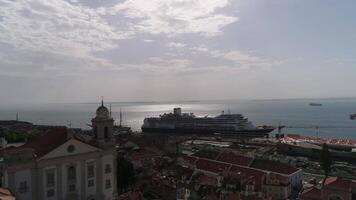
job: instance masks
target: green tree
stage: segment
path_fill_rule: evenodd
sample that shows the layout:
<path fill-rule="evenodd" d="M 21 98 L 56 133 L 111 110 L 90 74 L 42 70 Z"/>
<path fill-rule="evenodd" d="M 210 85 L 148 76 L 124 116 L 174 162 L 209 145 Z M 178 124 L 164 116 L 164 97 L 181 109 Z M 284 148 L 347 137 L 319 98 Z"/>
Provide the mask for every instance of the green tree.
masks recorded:
<path fill-rule="evenodd" d="M 329 150 L 328 145 L 324 143 L 322 147 L 320 158 L 321 169 L 322 168 L 324 172 L 324 178 L 322 184 L 322 186 L 324 186 L 325 182 L 328 177 L 330 173 L 332 164 L 332 159 Z"/>

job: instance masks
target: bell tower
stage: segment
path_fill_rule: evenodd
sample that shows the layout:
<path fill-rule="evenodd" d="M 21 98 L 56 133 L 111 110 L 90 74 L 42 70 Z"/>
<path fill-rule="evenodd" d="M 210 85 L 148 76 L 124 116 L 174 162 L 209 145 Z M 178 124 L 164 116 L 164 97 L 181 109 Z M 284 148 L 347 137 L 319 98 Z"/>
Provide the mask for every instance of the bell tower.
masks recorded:
<path fill-rule="evenodd" d="M 98 107 L 96 111 L 96 115 L 92 120 L 91 119 L 94 136 L 93 140 L 97 143 L 98 146 L 103 147 L 108 145 L 112 145 L 114 142 L 113 135 L 114 121 L 112 117 L 111 116 L 111 110 L 109 113 L 109 110 L 104 106 L 104 102 L 102 98 L 101 104 L 102 105 Z"/>

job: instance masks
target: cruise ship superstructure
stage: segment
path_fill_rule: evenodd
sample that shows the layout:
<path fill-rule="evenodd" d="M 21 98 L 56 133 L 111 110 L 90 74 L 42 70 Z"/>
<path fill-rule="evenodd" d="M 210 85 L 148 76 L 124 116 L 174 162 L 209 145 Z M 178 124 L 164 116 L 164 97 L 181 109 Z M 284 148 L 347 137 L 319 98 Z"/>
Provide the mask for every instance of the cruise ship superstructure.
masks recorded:
<path fill-rule="evenodd" d="M 256 127 L 246 118 L 240 114 L 222 114 L 215 117 L 197 117 L 192 113 L 182 113 L 181 108 L 174 108 L 173 113 L 166 113 L 157 117 L 145 118 L 144 123 L 141 130 L 145 133 L 169 133 L 186 134 L 207 135 L 211 134 L 232 135 L 237 135 L 245 137 L 268 137 L 269 133 L 273 131 L 276 128 L 269 126 L 260 126 Z"/>

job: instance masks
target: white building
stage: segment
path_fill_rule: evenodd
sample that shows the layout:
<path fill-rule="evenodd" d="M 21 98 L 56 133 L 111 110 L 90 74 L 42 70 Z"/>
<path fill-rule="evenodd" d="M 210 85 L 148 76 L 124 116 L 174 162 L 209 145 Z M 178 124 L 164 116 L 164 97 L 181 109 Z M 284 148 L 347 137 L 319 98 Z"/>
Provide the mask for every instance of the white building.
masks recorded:
<path fill-rule="evenodd" d="M 3 173 L 3 187 L 9 188 L 19 200 L 72 200 L 109 200 L 116 195 L 116 152 L 114 147 L 113 130 L 113 125 L 114 121 L 111 117 L 109 111 L 103 104 L 96 110 L 96 117 L 92 119 L 93 130 L 95 135 L 90 142 L 85 142 L 78 139 L 65 127 L 57 127 L 49 128 L 46 132 L 23 145 L 15 148 L 7 148 L 4 155 L 5 159 Z"/>

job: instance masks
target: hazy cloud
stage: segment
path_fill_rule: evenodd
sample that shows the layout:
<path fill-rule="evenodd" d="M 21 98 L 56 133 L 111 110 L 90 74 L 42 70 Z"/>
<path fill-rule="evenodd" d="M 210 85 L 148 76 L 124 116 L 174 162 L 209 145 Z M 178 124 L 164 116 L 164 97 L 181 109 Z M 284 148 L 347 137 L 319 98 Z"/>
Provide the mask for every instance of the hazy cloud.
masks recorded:
<path fill-rule="evenodd" d="M 187 46 L 187 44 L 174 42 L 171 42 L 167 44 L 168 47 L 175 48 L 181 48 Z"/>
<path fill-rule="evenodd" d="M 108 11 L 109 13 L 115 15 L 123 12 L 126 17 L 137 20 L 132 26 L 134 30 L 141 31 L 153 34 L 164 34 L 175 35 L 185 33 L 199 33 L 208 36 L 213 36 L 221 33 L 222 28 L 227 25 L 237 21 L 239 19 L 234 16 L 229 16 L 225 14 L 218 13 L 217 9 L 226 7 L 230 2 L 226 0 L 161 0 L 127 0 L 124 2 L 118 4 Z"/>

